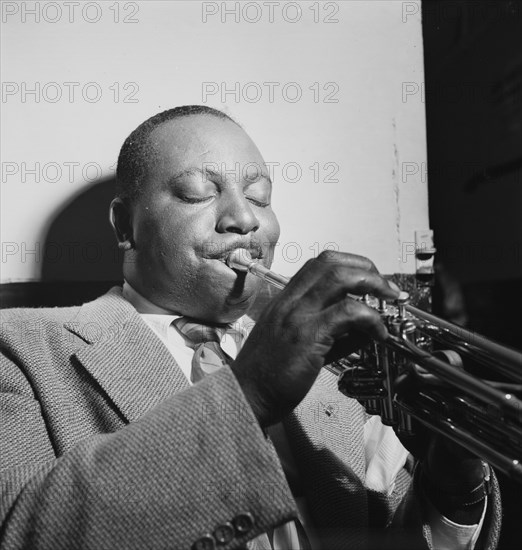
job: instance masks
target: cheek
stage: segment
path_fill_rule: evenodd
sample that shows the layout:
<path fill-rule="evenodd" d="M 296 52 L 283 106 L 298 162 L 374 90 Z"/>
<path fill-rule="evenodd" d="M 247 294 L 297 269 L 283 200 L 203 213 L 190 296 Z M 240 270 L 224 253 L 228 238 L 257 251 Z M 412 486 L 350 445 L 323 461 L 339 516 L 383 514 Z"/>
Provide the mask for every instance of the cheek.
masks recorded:
<path fill-rule="evenodd" d="M 146 208 L 143 216 L 139 219 L 135 225 L 135 240 L 137 249 L 141 254 L 145 256 L 153 263 L 164 262 L 167 258 L 171 258 L 175 254 L 177 250 L 183 249 L 187 234 L 183 229 L 181 224 L 176 223 L 175 218 L 171 217 L 168 211 L 156 210 L 152 208 Z"/>
<path fill-rule="evenodd" d="M 199 212 L 188 215 L 183 210 L 167 206 L 163 208 L 147 208 L 147 215 L 143 217 L 137 231 L 141 239 L 136 243 L 142 251 L 147 251 L 143 255 L 146 260 L 155 265 L 169 270 L 173 269 L 186 271 L 195 268 L 199 261 L 199 255 L 204 244 L 212 239 L 213 231 L 213 221 L 212 212 Z"/>
<path fill-rule="evenodd" d="M 280 227 L 277 218 L 273 212 L 269 211 L 264 213 L 260 219 L 262 231 L 262 234 L 260 239 L 265 248 L 266 257 L 263 263 L 264 263 L 266 267 L 270 267 L 273 261 L 275 248 L 276 244 L 279 239 L 280 231 Z"/>
<path fill-rule="evenodd" d="M 265 211 L 261 219 L 261 225 L 263 229 L 264 234 L 269 242 L 275 243 L 279 238 L 280 232 L 280 227 L 276 216 L 273 211 Z"/>

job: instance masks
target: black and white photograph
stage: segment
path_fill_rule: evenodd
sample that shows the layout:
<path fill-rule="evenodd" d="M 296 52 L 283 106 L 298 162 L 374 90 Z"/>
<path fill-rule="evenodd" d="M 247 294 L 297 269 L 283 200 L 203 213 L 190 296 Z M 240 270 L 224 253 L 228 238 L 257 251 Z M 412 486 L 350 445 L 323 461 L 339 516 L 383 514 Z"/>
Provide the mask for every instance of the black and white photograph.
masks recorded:
<path fill-rule="evenodd" d="M 0 171 L 0 550 L 512 550 L 520 548 L 522 501 L 522 4 L 519 0 L 259 0 L 250 1 L 150 0 L 0 1 Z"/>

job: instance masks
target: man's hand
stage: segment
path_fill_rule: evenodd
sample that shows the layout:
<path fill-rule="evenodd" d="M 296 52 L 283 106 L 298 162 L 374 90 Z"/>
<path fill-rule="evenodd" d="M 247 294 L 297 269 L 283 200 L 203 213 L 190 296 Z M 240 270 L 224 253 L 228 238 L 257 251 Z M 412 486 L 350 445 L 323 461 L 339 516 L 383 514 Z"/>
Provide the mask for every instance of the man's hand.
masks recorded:
<path fill-rule="evenodd" d="M 336 342 L 346 349 L 352 344 L 353 350 L 361 344 L 361 335 L 384 341 L 387 331 L 377 311 L 349 297 L 348 293 L 356 295 L 370 294 L 376 297 L 390 300 L 398 297 L 399 291 L 381 276 L 372 262 L 366 258 L 350 254 L 328 251 L 307 262 L 291 281 L 280 295 L 274 299 L 264 311 L 232 366 L 234 372 L 261 426 L 266 427 L 277 422 L 299 404 L 313 384 L 329 353 Z"/>

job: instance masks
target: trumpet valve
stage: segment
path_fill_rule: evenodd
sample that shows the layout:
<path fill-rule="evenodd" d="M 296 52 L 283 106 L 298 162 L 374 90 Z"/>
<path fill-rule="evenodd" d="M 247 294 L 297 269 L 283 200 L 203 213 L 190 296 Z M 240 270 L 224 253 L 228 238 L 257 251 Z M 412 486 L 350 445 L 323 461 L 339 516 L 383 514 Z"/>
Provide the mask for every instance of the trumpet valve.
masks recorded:
<path fill-rule="evenodd" d="M 406 318 L 406 306 L 409 302 L 409 295 L 406 291 L 401 291 L 399 296 L 396 301 L 398 309 L 398 314 L 399 318 L 403 319 Z"/>

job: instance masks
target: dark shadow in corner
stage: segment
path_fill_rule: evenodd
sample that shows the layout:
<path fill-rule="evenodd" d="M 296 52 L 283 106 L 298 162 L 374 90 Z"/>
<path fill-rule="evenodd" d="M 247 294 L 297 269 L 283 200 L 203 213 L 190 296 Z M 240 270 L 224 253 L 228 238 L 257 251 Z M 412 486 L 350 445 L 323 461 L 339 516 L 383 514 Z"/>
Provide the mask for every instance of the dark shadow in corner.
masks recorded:
<path fill-rule="evenodd" d="M 107 281 L 119 281 L 122 277 L 122 255 L 117 246 L 113 231 L 109 221 L 109 206 L 115 192 L 115 177 L 97 182 L 61 207 L 50 224 L 44 242 L 42 258 L 43 262 L 41 278 L 42 282 L 71 281 L 77 282 L 84 281 L 94 282 Z"/>
<path fill-rule="evenodd" d="M 45 236 L 43 251 L 42 282 L 54 304 L 81 303 L 97 297 L 115 284 L 121 284 L 123 254 L 118 248 L 112 228 L 109 221 L 109 205 L 114 196 L 116 179 L 112 177 L 97 182 L 65 204 L 55 216 Z"/>
<path fill-rule="evenodd" d="M 77 305 L 94 299 L 116 284 L 121 284 L 123 255 L 117 246 L 115 237 L 109 221 L 109 206 L 115 191 L 115 177 L 100 180 L 67 201 L 51 217 L 41 250 L 42 272 L 40 282 L 1 284 L 1 307 L 29 307 Z"/>

